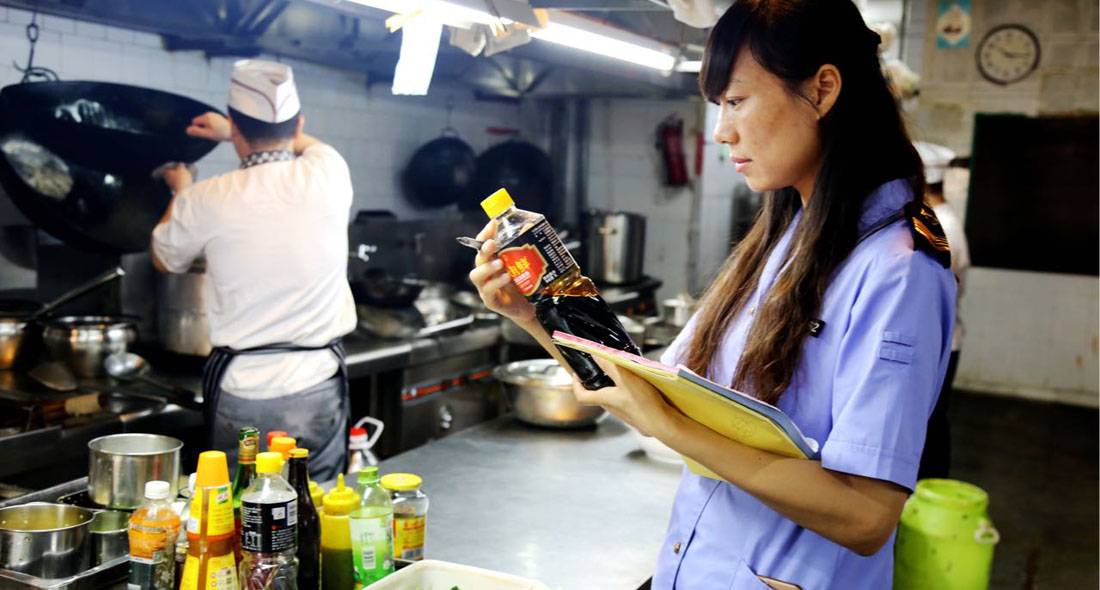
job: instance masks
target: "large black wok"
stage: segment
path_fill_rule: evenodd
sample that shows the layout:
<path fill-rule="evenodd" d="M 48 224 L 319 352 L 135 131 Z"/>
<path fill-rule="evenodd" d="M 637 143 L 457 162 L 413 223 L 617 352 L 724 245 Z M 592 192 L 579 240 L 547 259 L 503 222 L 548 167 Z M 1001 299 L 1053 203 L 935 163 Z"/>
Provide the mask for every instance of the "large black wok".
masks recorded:
<path fill-rule="evenodd" d="M 193 162 L 215 148 L 216 142 L 187 137 L 184 131 L 193 117 L 214 108 L 185 97 L 139 87 L 95 82 L 38 82 L 5 87 L 0 93 L 0 184 L 20 210 L 39 227 L 72 246 L 112 253 L 126 253 L 146 250 L 152 229 L 170 201 L 170 192 L 162 181 L 150 177 L 153 169 L 166 161 Z"/>
<path fill-rule="evenodd" d="M 445 135 L 429 142 L 421 147 L 414 153 L 402 174 L 402 185 L 404 192 L 411 202 L 420 207 L 431 208 L 442 207 L 465 199 L 469 193 L 476 167 L 476 157 L 471 147 L 458 137 Z"/>
<path fill-rule="evenodd" d="M 499 189 L 505 187 L 520 208 L 550 215 L 553 195 L 554 178 L 553 165 L 548 155 L 540 148 L 526 141 L 511 139 L 491 147 L 477 157 L 476 171 L 468 198 L 460 202 L 460 209 L 469 211 L 480 210 L 480 201 Z"/>

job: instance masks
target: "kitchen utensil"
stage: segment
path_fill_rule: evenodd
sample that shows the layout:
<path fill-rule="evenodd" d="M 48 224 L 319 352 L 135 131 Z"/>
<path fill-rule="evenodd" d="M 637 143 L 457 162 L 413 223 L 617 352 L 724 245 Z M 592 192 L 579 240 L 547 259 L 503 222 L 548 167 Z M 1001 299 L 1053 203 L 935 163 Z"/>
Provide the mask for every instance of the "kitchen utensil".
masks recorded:
<path fill-rule="evenodd" d="M 116 267 L 90 280 L 84 282 L 44 305 L 44 306 L 30 315 L 27 319 L 33 321 L 43 317 L 55 310 L 62 305 L 95 289 L 119 278 L 126 275 L 124 268 Z"/>
<path fill-rule="evenodd" d="M 147 481 L 160 480 L 170 482 L 170 497 L 174 497 L 178 491 L 178 481 L 180 469 L 180 453 L 183 443 L 177 439 L 161 435 L 147 434 L 113 434 L 90 440 L 88 493 L 91 501 L 97 505 L 114 509 L 132 510 L 138 507 L 143 500 L 144 486 Z"/>
<path fill-rule="evenodd" d="M 28 376 L 49 388 L 56 391 L 71 391 L 76 389 L 78 384 L 72 373 L 63 362 L 51 361 L 37 366 L 28 372 Z"/>
<path fill-rule="evenodd" d="M 403 339 L 412 337 L 425 326 L 424 318 L 415 307 L 390 308 L 365 305 L 356 305 L 359 329 L 371 335 L 386 339 Z"/>
<path fill-rule="evenodd" d="M 469 194 L 458 203 L 461 210 L 480 211 L 480 201 L 502 187 L 507 190 L 519 207 L 544 214 L 553 224 L 555 220 L 552 208 L 555 177 L 551 160 L 543 150 L 531 143 L 517 139 L 510 139 L 489 148 L 478 156 L 475 176 Z"/>
<path fill-rule="evenodd" d="M 504 384 L 505 392 L 516 417 L 525 422 L 542 426 L 561 428 L 573 428 L 593 425 L 606 414 L 605 410 L 598 406 L 586 406 L 578 403 L 573 393 L 573 376 L 553 359 L 534 359 L 509 363 L 495 368 L 492 375 Z"/>
<path fill-rule="evenodd" d="M 185 273 L 158 273 L 157 282 L 157 330 L 161 345 L 167 350 L 181 354 L 199 356 L 209 355 L 212 347 L 209 337 L 209 328 L 206 313 L 205 299 L 207 290 L 207 280 L 205 260 L 199 259 Z"/>
<path fill-rule="evenodd" d="M 167 161 L 193 162 L 214 148 L 217 142 L 188 137 L 184 131 L 193 117 L 214 108 L 186 97 L 138 87 L 96 82 L 40 82 L 5 87 L 0 93 L 0 183 L 17 207 L 38 227 L 74 247 L 110 253 L 147 251 L 149 236 L 172 197 L 163 181 L 150 177 L 150 170 Z M 76 105 L 98 103 L 99 109 L 79 109 Z"/>
<path fill-rule="evenodd" d="M 405 195 L 417 206 L 427 208 L 443 207 L 464 199 L 469 192 L 476 169 L 476 156 L 471 147 L 447 127 L 443 136 L 435 139 L 420 147 L 414 152 L 402 174 L 402 187 Z"/>
<path fill-rule="evenodd" d="M 106 510 L 96 513 L 91 522 L 90 528 L 92 565 L 100 565 L 129 554 L 128 533 L 128 526 L 130 513 L 122 511 Z"/>
<path fill-rule="evenodd" d="M 396 277 L 377 269 L 368 269 L 359 280 L 350 281 L 353 297 L 357 303 L 386 308 L 402 308 L 410 306 L 416 300 L 420 293 L 428 284 L 427 282 L 410 276 Z"/>
<path fill-rule="evenodd" d="M 149 377 L 150 367 L 143 357 L 133 353 L 123 352 L 109 355 L 104 362 L 104 366 L 108 375 L 120 380 L 133 380 L 140 381 L 170 393 L 172 397 L 167 400 L 180 405 L 190 404 L 196 406 L 194 392 L 182 387 L 171 385 Z M 136 392 L 125 392 L 129 395 L 137 395 Z M 151 396 L 157 399 L 164 399 L 159 396 Z"/>
<path fill-rule="evenodd" d="M 42 503 L 30 503 L 22 505 L 0 509 L 0 567 L 42 578 L 61 578 L 74 575 L 88 568 L 90 564 L 90 523 L 93 517 L 92 510 L 69 505 Z"/>
<path fill-rule="evenodd" d="M 599 283 L 620 284 L 627 284 L 635 282 L 642 278 L 645 247 L 646 218 L 641 214 L 621 212 L 590 211 L 586 217 L 586 262 L 584 268 L 586 275 Z"/>
<path fill-rule="evenodd" d="M 77 377 L 97 377 L 105 374 L 103 363 L 107 356 L 114 353 L 126 352 L 128 346 L 136 337 L 135 323 L 127 319 L 109 316 L 67 316 L 46 321 L 43 331 L 43 342 L 51 359 L 66 363 Z"/>
<path fill-rule="evenodd" d="M 20 317 L 0 317 L 0 369 L 11 369 L 20 358 L 27 330 L 28 322 Z"/>
<path fill-rule="evenodd" d="M 681 293 L 677 297 L 662 300 L 659 304 L 660 315 L 664 323 L 680 328 L 684 327 L 689 321 L 694 310 L 695 302 L 691 296 L 685 293 Z"/>

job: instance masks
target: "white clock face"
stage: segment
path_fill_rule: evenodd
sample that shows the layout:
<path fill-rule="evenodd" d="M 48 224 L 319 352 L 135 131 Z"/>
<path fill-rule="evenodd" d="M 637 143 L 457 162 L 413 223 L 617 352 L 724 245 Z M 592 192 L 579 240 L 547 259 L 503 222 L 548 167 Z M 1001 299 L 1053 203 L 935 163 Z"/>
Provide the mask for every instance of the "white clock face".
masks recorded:
<path fill-rule="evenodd" d="M 1021 80 L 1038 66 L 1040 52 L 1038 40 L 1030 30 L 1018 25 L 1002 25 L 991 30 L 980 43 L 977 53 L 978 68 L 982 75 L 991 82 L 1003 85 Z"/>

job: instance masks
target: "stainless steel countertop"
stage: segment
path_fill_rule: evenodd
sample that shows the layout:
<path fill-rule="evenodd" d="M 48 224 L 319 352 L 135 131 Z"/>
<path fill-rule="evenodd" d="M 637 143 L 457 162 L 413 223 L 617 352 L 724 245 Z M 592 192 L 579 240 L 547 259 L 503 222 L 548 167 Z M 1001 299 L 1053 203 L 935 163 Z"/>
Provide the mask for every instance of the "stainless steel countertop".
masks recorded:
<path fill-rule="evenodd" d="M 634 590 L 651 577 L 683 466 L 660 463 L 646 457 L 624 423 L 609 416 L 593 429 L 566 431 L 530 427 L 508 415 L 382 461 L 382 473 L 411 472 L 424 477 L 423 490 L 430 496 L 425 556 L 539 579 L 552 588 L 568 590 Z"/>

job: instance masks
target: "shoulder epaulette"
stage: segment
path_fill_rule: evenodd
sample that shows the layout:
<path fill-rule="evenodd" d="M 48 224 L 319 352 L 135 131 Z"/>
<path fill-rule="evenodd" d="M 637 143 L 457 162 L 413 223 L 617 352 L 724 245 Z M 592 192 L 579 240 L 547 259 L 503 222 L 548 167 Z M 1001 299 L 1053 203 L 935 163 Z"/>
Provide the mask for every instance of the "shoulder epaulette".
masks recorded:
<path fill-rule="evenodd" d="M 923 251 L 927 253 L 945 268 L 950 268 L 951 258 L 949 244 L 942 227 L 932 209 L 923 203 L 910 202 L 905 205 L 905 217 L 911 232 L 915 249 Z"/>

